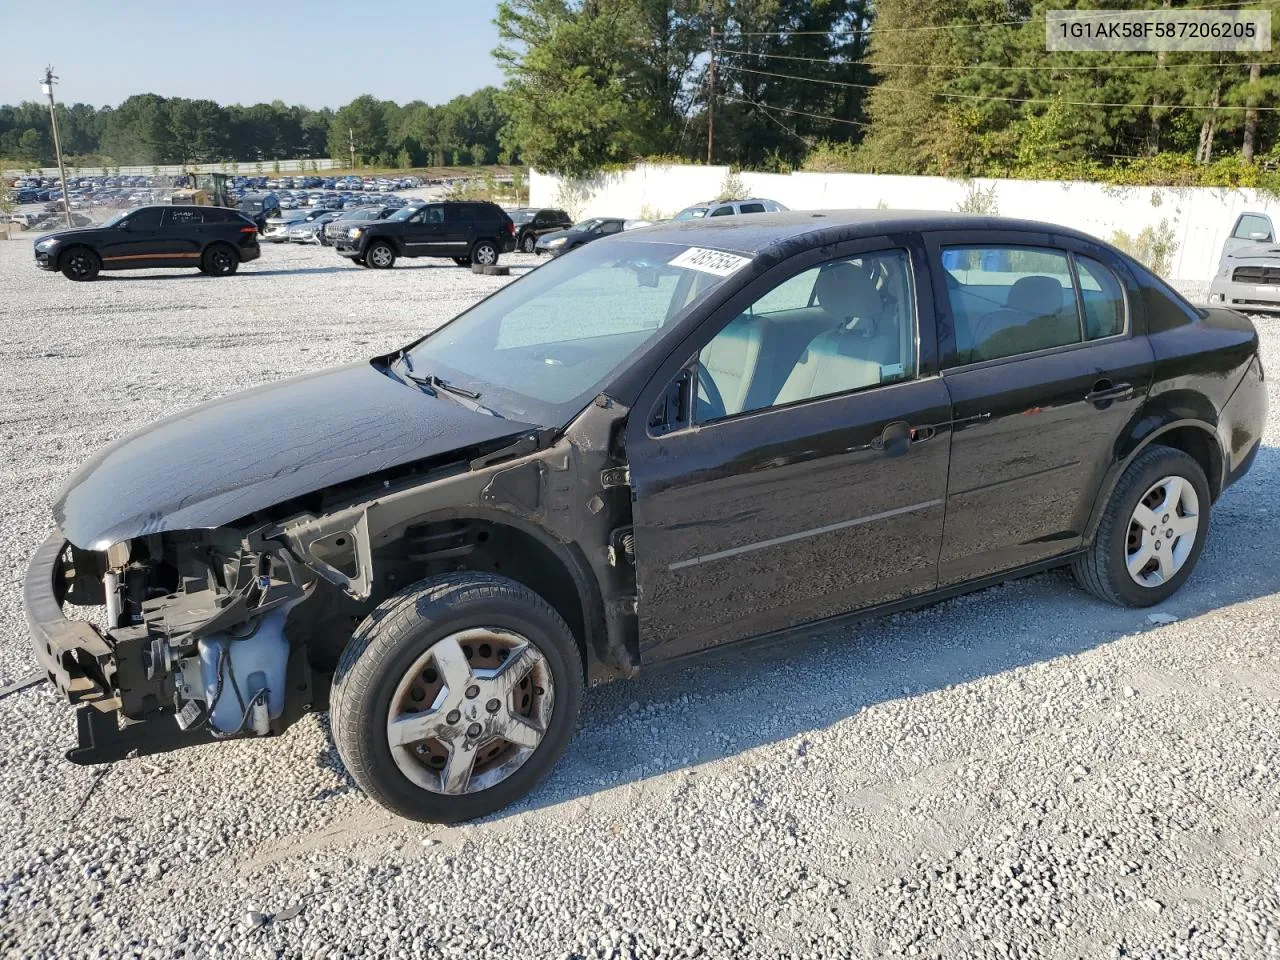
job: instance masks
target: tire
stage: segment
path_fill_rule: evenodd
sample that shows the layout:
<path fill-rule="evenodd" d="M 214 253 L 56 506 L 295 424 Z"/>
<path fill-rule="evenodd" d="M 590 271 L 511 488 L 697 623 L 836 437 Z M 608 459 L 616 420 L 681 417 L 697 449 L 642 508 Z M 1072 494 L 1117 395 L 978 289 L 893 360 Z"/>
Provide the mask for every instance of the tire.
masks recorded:
<path fill-rule="evenodd" d="M 201 258 L 200 269 L 202 273 L 214 277 L 229 276 L 235 273 L 239 264 L 239 257 L 235 249 L 226 244 L 214 244 L 207 249 Z"/>
<path fill-rule="evenodd" d="M 366 249 L 363 259 L 368 267 L 375 269 L 389 269 L 394 266 L 396 259 L 395 249 L 388 243 L 384 241 L 376 241 Z"/>
<path fill-rule="evenodd" d="M 426 822 L 452 823 L 484 816 L 526 795 L 557 762 L 573 733 L 582 698 L 583 668 L 577 644 L 563 620 L 544 599 L 520 583 L 492 573 L 464 572 L 426 578 L 381 603 L 358 627 L 336 668 L 331 699 L 331 729 L 337 751 L 356 783 L 376 802 L 402 816 Z M 500 648 L 467 644 L 477 636 L 521 640 L 536 652 L 523 651 L 517 665 L 529 670 L 508 693 L 508 710 L 498 708 L 499 699 L 476 687 L 499 680 L 471 674 L 471 661 L 494 654 L 504 663 Z M 531 695 L 542 714 L 543 732 L 528 753 L 498 737 L 486 740 L 478 719 L 496 724 L 528 706 Z M 455 744 L 472 745 L 467 751 L 434 738 L 392 748 L 388 728 L 393 709 L 403 722 L 428 713 Z M 455 755 L 473 758 L 462 784 L 467 790 L 478 776 L 495 781 L 470 792 L 444 792 Z M 447 661 L 465 670 L 460 697 L 443 678 L 449 671 Z M 401 708 L 409 702 L 438 704 L 437 711 Z M 504 761 L 502 752 L 483 762 L 490 750 L 515 751 Z M 433 659 L 441 651 L 453 650 L 451 660 Z M 536 724 L 514 724 L 527 734 Z"/>
<path fill-rule="evenodd" d="M 535 252 L 536 246 L 536 237 L 530 233 L 524 236 L 521 242 L 521 250 L 526 254 L 531 254 Z"/>
<path fill-rule="evenodd" d="M 1098 598 L 1119 606 L 1146 607 L 1160 603 L 1179 589 L 1193 571 L 1206 539 L 1210 516 L 1210 489 L 1201 466 L 1183 451 L 1155 444 L 1139 454 L 1121 475 L 1103 511 L 1094 540 L 1087 552 L 1073 561 L 1072 570 L 1078 584 Z M 1158 508 L 1167 507 L 1174 480 L 1180 480 L 1182 494 L 1169 513 Z M 1146 519 L 1154 524 L 1149 528 L 1140 524 L 1136 513 L 1141 505 L 1148 513 Z M 1130 573 L 1130 563 L 1144 572 Z M 1188 514 L 1188 504 L 1194 504 L 1193 514 Z M 1193 538 L 1188 546 L 1184 542 L 1188 536 Z"/>
<path fill-rule="evenodd" d="M 85 247 L 72 247 L 62 253 L 60 260 L 60 270 L 67 279 L 79 282 L 91 281 L 97 278 L 101 269 L 101 260 L 96 253 Z"/>
<path fill-rule="evenodd" d="M 465 267 L 470 266 L 471 262 L 470 257 L 452 257 L 455 264 L 461 267 Z"/>
<path fill-rule="evenodd" d="M 479 240 L 473 246 L 470 259 L 471 263 L 486 266 L 497 264 L 499 257 L 498 245 L 489 240 Z"/>

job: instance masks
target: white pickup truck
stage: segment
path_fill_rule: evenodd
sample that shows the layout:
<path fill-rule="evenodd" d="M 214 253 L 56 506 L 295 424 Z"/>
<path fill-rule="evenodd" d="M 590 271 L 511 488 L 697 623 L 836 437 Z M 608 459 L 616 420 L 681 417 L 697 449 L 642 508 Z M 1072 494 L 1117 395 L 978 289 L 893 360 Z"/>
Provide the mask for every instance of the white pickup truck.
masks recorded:
<path fill-rule="evenodd" d="M 1280 244 L 1276 244 L 1276 234 L 1270 217 L 1262 213 L 1244 213 L 1239 216 L 1231 233 L 1224 244 L 1218 267 L 1210 287 L 1210 302 L 1236 308 L 1248 312 L 1280 312 Z"/>

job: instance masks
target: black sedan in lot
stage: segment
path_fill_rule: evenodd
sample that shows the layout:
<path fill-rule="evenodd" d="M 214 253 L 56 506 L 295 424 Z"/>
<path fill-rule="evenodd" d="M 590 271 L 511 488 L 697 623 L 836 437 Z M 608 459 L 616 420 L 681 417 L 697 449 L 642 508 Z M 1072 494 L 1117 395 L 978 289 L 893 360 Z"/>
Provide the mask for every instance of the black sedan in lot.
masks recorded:
<path fill-rule="evenodd" d="M 544 233 L 537 238 L 534 251 L 539 254 L 549 254 L 554 257 L 559 256 L 593 241 L 622 232 L 625 228 L 626 220 L 622 218 L 597 218 L 588 219 L 567 228 Z"/>
<path fill-rule="evenodd" d="M 101 763 L 215 739 L 276 734 L 310 710 L 330 709 L 335 746 L 357 783 L 380 803 L 407 817 L 450 822 L 487 814 L 528 793 L 569 744 L 585 687 L 714 647 L 834 618 L 893 612 L 1050 567 L 1070 566 L 1082 588 L 1108 602 L 1141 608 L 1164 600 L 1193 575 L 1216 499 L 1254 462 L 1265 421 L 1265 387 L 1254 327 L 1234 310 L 1194 308 L 1136 261 L 1089 236 L 1049 224 L 950 214 L 871 211 L 716 218 L 631 230 L 529 273 L 397 352 L 211 401 L 110 445 L 70 478 L 52 509 L 56 528 L 31 562 L 23 594 L 37 662 L 80 712 L 74 762 Z M 62 614 L 63 603 L 106 606 L 107 628 Z"/>
<path fill-rule="evenodd" d="M 35 263 L 43 269 L 60 272 L 73 281 L 95 280 L 100 271 L 159 268 L 195 268 L 210 276 L 225 276 L 235 273 L 240 263 L 259 258 L 258 227 L 250 217 L 235 210 L 209 206 L 143 206 L 120 214 L 98 226 L 62 230 L 42 237 L 34 242 Z"/>

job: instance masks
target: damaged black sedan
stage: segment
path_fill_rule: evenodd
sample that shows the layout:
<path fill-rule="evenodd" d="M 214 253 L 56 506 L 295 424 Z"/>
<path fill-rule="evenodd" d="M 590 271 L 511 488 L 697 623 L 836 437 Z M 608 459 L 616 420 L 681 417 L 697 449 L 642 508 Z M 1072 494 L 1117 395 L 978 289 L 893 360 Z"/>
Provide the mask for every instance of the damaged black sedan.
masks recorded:
<path fill-rule="evenodd" d="M 1133 259 L 1083 234 L 1046 224 L 957 215 L 871 212 L 774 214 L 660 225 L 610 237 L 529 273 L 417 342 L 386 356 L 238 393 L 166 419 L 104 450 L 70 479 L 53 508 L 56 530 L 31 562 L 24 595 L 37 660 L 78 713 L 77 763 L 102 763 L 219 739 L 273 736 L 309 712 L 330 709 L 335 744 L 355 781 L 382 805 L 411 818 L 451 822 L 490 813 L 529 792 L 569 744 L 584 688 L 672 658 L 834 617 L 892 612 L 1053 566 L 1070 565 L 1082 587 L 1108 602 L 1145 607 L 1166 598 L 1193 573 L 1215 499 L 1253 463 L 1264 423 L 1265 395 L 1257 337 L 1248 319 L 1228 309 L 1195 309 Z M 65 604 L 94 608 L 68 620 Z"/>

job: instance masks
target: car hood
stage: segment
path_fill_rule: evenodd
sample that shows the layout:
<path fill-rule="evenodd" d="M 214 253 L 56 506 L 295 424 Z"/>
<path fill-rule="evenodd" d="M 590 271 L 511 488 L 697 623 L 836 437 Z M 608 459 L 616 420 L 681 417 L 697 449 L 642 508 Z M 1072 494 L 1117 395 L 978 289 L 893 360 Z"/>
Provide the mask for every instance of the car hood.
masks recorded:
<path fill-rule="evenodd" d="M 60 242 L 66 242 L 72 240 L 92 240 L 101 236 L 106 230 L 100 227 L 81 227 L 79 228 L 69 228 L 48 233 L 36 238 L 35 242 L 38 243 L 55 238 Z M 57 216 L 62 217 L 61 212 Z"/>
<path fill-rule="evenodd" d="M 103 549 L 117 541 L 161 531 L 218 527 L 281 502 L 380 471 L 528 432 L 533 426 L 471 410 L 441 396 L 434 397 L 391 378 L 365 362 L 274 383 L 211 401 L 153 424 L 105 448 L 84 465 L 65 484 L 52 510 L 58 527 L 67 540 L 84 549 Z"/>
<path fill-rule="evenodd" d="M 538 239 L 538 243 L 544 245 L 549 241 L 574 235 L 584 234 L 587 231 L 578 231 L 567 229 L 562 229 L 542 234 Z"/>
<path fill-rule="evenodd" d="M 1227 255 L 1230 260 L 1243 260 L 1247 259 L 1260 260 L 1280 260 L 1280 246 L 1274 242 L 1259 242 L 1237 247 L 1231 250 Z"/>

